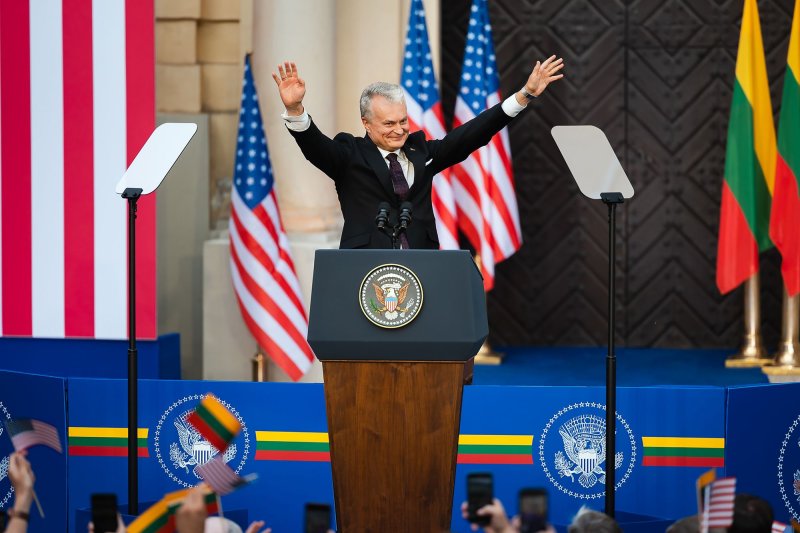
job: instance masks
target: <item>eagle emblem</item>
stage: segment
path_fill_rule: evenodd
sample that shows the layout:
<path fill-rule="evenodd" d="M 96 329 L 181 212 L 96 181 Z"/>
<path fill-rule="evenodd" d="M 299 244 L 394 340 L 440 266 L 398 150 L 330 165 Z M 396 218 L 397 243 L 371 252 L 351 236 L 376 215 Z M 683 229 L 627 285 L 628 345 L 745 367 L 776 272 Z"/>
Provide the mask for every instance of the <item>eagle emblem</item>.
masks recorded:
<path fill-rule="evenodd" d="M 376 325 L 386 328 L 396 328 L 406 325 L 417 316 L 422 304 L 423 295 L 420 281 L 412 271 L 402 265 L 390 264 L 376 267 L 365 277 L 361 285 L 359 297 L 362 311 L 368 319 Z"/>
<path fill-rule="evenodd" d="M 378 312 L 383 313 L 388 320 L 394 320 L 400 315 L 398 314 L 407 312 L 407 307 L 399 307 L 404 303 L 406 299 L 410 283 L 406 283 L 401 286 L 397 281 L 392 281 L 381 286 L 373 282 L 376 296 L 380 305 Z M 413 300 L 409 303 L 414 304 Z"/>
<path fill-rule="evenodd" d="M 221 403 L 231 412 L 241 425 L 241 432 L 223 453 L 206 440 L 186 419 L 193 410 L 195 405 L 204 398 L 205 394 L 192 394 L 183 397 L 174 402 L 163 412 L 156 425 L 153 443 L 155 455 L 162 470 L 175 483 L 188 488 L 196 485 L 200 477 L 196 469 L 213 458 L 221 455 L 223 460 L 238 474 L 244 466 L 249 456 L 251 438 L 245 421 L 233 405 L 220 399 Z"/>
<path fill-rule="evenodd" d="M 563 440 L 564 452 L 560 451 L 556 452 L 554 460 L 556 469 L 562 477 L 569 477 L 571 481 L 575 481 L 574 476 L 578 474 L 578 483 L 585 488 L 590 488 L 599 483 L 605 484 L 606 480 L 605 472 L 601 466 L 605 461 L 605 422 L 601 417 L 593 415 L 582 415 L 568 421 L 560 427 L 558 431 Z M 620 468 L 624 459 L 624 455 L 621 451 L 615 454 L 615 467 Z"/>
<path fill-rule="evenodd" d="M 196 470 L 197 466 L 204 464 L 219 454 L 218 450 L 202 437 L 198 431 L 185 420 L 192 411 L 187 411 L 173 421 L 175 427 L 177 431 L 180 445 L 174 442 L 170 445 L 169 456 L 175 468 L 181 468 L 188 474 L 189 467 L 193 467 L 191 471 L 198 479 L 203 479 Z M 224 452 L 223 459 L 227 464 L 236 456 L 236 444 L 232 443 Z"/>

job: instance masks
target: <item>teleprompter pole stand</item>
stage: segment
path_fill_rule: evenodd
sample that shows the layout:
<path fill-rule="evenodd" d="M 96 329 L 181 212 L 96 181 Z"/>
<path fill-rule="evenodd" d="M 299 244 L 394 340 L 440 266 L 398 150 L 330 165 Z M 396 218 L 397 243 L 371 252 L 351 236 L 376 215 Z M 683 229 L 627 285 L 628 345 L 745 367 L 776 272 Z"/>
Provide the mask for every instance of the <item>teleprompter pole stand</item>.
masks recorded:
<path fill-rule="evenodd" d="M 609 263 L 608 326 L 608 348 L 606 360 L 606 455 L 605 459 L 606 471 L 605 496 L 605 513 L 612 518 L 615 516 L 615 484 L 616 480 L 615 447 L 616 405 L 616 366 L 615 343 L 615 241 L 616 205 L 624 202 L 623 194 L 619 193 L 601 193 L 601 199 L 608 207 L 609 235 Z"/>
<path fill-rule="evenodd" d="M 128 358 L 128 508 L 130 515 L 138 515 L 138 356 L 136 344 L 136 263 L 135 259 L 137 204 L 139 198 L 155 191 L 173 166 L 197 130 L 197 125 L 193 123 L 166 123 L 159 126 L 154 130 L 114 188 L 114 192 L 127 200 L 128 206 L 128 335 L 129 339 Z M 152 234 L 144 237 L 151 238 Z"/>
<path fill-rule="evenodd" d="M 634 196 L 634 190 L 617 156 L 603 131 L 593 125 L 564 125 L 552 127 L 551 133 L 581 193 L 589 199 L 600 200 L 608 206 L 609 236 L 608 327 L 608 349 L 606 361 L 606 417 L 605 440 L 605 513 L 611 517 L 615 517 L 616 459 L 616 366 L 615 343 L 615 258 L 616 206 Z"/>
<path fill-rule="evenodd" d="M 128 201 L 128 300 L 129 304 L 128 315 L 128 331 L 129 337 L 128 360 L 128 498 L 129 514 L 138 515 L 138 354 L 136 344 L 135 315 L 136 309 L 135 292 L 135 225 L 137 210 L 137 202 L 144 190 L 140 188 L 126 188 L 121 196 Z"/>

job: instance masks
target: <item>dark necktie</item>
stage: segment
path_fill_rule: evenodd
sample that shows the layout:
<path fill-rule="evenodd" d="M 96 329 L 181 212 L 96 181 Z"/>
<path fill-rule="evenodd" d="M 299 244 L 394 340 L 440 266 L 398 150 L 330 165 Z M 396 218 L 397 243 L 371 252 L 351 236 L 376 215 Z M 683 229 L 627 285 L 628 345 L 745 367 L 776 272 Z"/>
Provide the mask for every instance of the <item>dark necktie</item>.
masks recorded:
<path fill-rule="evenodd" d="M 408 183 L 404 175 L 396 153 L 389 153 L 386 157 L 389 161 L 389 169 L 394 191 L 401 201 L 405 201 L 408 197 L 409 189 Z"/>
<path fill-rule="evenodd" d="M 401 167 L 398 161 L 398 157 L 396 153 L 389 153 L 386 157 L 389 162 L 389 168 L 393 189 L 395 193 L 401 201 L 405 201 L 408 197 L 409 191 L 408 183 L 404 175 Z M 400 234 L 400 241 L 402 249 L 409 249 L 410 247 L 405 232 Z"/>

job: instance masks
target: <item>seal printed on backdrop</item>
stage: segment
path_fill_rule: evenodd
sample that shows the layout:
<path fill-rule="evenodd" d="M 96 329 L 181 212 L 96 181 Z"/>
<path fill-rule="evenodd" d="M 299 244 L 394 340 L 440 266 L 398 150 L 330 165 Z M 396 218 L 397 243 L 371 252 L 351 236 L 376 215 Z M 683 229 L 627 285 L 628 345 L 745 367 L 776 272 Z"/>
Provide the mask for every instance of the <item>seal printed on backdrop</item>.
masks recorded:
<path fill-rule="evenodd" d="M 395 264 L 387 264 L 375 268 L 367 274 L 361 284 L 359 294 L 359 301 L 363 314 L 374 324 L 383 328 L 398 328 L 406 325 L 416 318 L 421 308 L 423 300 L 423 294 L 422 287 L 418 278 L 411 270 L 403 266 Z"/>
<path fill-rule="evenodd" d="M 202 479 L 196 469 L 210 460 L 221 452 L 208 442 L 186 419 L 205 395 L 197 394 L 184 397 L 176 401 L 163 413 L 156 426 L 154 442 L 156 456 L 161 467 L 168 477 L 180 485 L 187 488 L 197 485 Z M 222 405 L 231 412 L 241 425 L 241 431 L 227 449 L 223 452 L 223 460 L 239 475 L 249 455 L 250 447 L 250 437 L 246 424 L 236 409 L 227 402 L 217 397 Z"/>
<path fill-rule="evenodd" d="M 14 490 L 8 477 L 8 472 L 10 461 L 10 455 L 0 458 L 0 492 L 3 496 L 0 499 L 0 509 L 7 509 L 7 505 L 12 497 Z M 0 439 L 6 431 L 5 422 L 12 420 L 11 414 L 4 405 L 0 400 Z"/>
<path fill-rule="evenodd" d="M 800 435 L 797 429 L 800 424 L 800 414 L 788 428 L 780 448 L 777 469 L 778 484 L 781 497 L 788 511 L 795 520 L 800 520 Z"/>
<path fill-rule="evenodd" d="M 560 491 L 572 497 L 582 499 L 592 499 L 604 497 L 607 480 L 605 460 L 606 446 L 606 405 L 595 402 L 582 402 L 570 405 L 560 410 L 550 418 L 542 432 L 539 444 L 539 461 L 549 481 Z M 618 449 L 615 454 L 615 468 L 617 472 L 624 472 L 615 485 L 617 490 L 628 480 L 635 466 L 636 452 L 636 439 L 628 423 L 620 414 L 616 412 L 616 419 L 625 430 L 627 438 L 616 439 Z"/>

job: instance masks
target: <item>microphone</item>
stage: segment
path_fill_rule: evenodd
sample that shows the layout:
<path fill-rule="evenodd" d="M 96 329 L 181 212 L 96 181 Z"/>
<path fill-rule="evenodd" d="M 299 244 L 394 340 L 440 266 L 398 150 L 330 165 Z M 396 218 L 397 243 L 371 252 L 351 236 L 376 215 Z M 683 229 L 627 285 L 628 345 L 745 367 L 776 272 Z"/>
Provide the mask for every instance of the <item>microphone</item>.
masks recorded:
<path fill-rule="evenodd" d="M 384 229 L 388 221 L 390 206 L 388 202 L 380 202 L 378 206 L 379 211 L 375 219 L 375 223 L 379 229 Z"/>
<path fill-rule="evenodd" d="M 400 208 L 400 216 L 399 214 L 400 228 L 402 230 L 406 230 L 412 221 L 412 206 L 411 202 L 406 201 L 401 203 Z"/>

